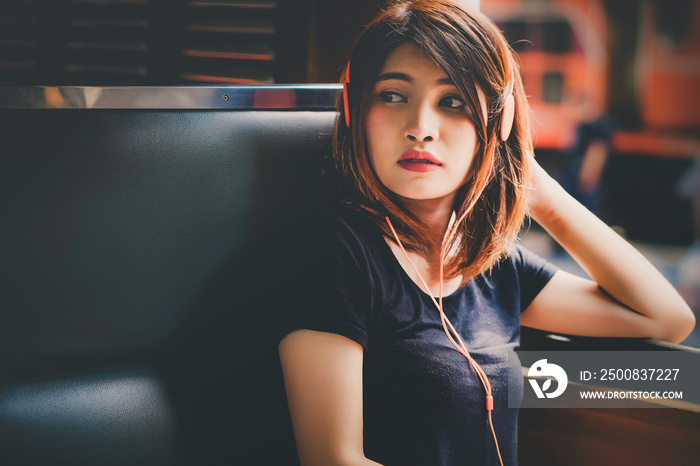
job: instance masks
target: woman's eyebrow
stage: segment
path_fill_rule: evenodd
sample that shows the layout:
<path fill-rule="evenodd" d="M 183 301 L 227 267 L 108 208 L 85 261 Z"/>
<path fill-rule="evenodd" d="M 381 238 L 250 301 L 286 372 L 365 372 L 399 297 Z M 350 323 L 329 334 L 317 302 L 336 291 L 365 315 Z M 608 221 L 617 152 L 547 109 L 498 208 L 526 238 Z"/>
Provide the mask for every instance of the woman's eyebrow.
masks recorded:
<path fill-rule="evenodd" d="M 415 81 L 412 77 L 404 73 L 396 72 L 388 72 L 380 75 L 376 81 L 377 83 L 383 81 L 395 79 L 405 81 L 412 84 Z M 442 85 L 454 85 L 454 82 L 448 77 L 444 77 L 437 80 L 435 84 Z"/>

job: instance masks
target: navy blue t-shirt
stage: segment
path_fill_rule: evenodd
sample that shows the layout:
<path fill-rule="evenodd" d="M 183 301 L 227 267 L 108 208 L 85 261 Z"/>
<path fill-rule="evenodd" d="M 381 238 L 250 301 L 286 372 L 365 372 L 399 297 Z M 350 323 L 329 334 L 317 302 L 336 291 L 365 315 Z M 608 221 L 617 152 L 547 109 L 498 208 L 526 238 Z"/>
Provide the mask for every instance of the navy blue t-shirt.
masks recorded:
<path fill-rule="evenodd" d="M 364 347 L 363 384 L 364 445 L 366 457 L 385 465 L 499 465 L 486 410 L 484 388 L 468 361 L 455 348 L 444 333 L 438 310 L 428 295 L 406 274 L 375 224 L 354 212 L 344 212 L 342 216 L 330 216 L 323 246 L 323 263 L 319 286 L 320 297 L 311 308 L 293 317 L 290 329 L 303 328 L 339 334 L 355 341 Z M 516 427 L 518 410 L 508 408 L 508 385 L 515 387 L 515 393 L 522 395 L 523 378 L 517 358 L 508 358 L 520 341 L 520 315 L 556 272 L 556 267 L 523 248 L 516 245 L 508 258 L 497 263 L 490 272 L 476 277 L 443 300 L 445 314 L 459 333 L 470 353 L 489 377 L 494 397 L 493 423 L 505 465 L 517 465 Z"/>

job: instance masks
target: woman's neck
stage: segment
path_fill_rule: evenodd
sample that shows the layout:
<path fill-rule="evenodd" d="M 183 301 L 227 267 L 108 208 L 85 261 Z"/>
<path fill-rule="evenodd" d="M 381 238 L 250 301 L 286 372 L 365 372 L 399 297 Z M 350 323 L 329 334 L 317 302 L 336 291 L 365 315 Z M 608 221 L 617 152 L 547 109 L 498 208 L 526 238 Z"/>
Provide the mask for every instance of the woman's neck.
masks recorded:
<path fill-rule="evenodd" d="M 429 256 L 438 257 L 442 246 L 442 242 L 447 230 L 453 210 L 454 197 L 449 198 L 444 198 L 424 200 L 419 200 L 403 198 L 402 201 L 405 207 L 426 226 L 433 243 L 428 252 Z"/>
<path fill-rule="evenodd" d="M 408 210 L 427 227 L 433 243 L 420 253 L 416 252 L 408 252 L 419 271 L 415 273 L 412 267 L 404 258 L 403 253 L 393 238 L 386 238 L 396 257 L 406 272 L 419 287 L 424 288 L 420 280 L 419 275 L 426 280 L 432 296 L 438 296 L 439 292 L 440 264 L 440 257 L 443 241 L 453 213 L 453 204 L 454 198 L 448 199 L 443 198 L 428 200 L 402 199 L 404 207 Z M 447 296 L 456 290 L 461 284 L 461 275 L 444 282 L 442 295 Z M 446 255 L 450 257 L 455 251 L 451 251 Z"/>

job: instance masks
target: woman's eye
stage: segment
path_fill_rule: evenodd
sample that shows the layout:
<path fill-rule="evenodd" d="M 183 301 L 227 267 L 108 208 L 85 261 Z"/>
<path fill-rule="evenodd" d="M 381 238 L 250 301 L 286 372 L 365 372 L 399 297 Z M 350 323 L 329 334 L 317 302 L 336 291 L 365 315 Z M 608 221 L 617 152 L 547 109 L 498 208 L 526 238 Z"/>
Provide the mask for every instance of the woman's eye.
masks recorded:
<path fill-rule="evenodd" d="M 405 100 L 403 96 L 395 92 L 387 91 L 380 92 L 380 93 L 376 95 L 383 100 L 383 101 L 388 103 L 405 102 Z"/>
<path fill-rule="evenodd" d="M 443 104 L 448 107 L 451 108 L 461 108 L 465 106 L 465 103 L 463 102 L 461 98 L 454 96 L 448 96 L 450 97 L 446 97 L 441 100 L 441 105 Z"/>

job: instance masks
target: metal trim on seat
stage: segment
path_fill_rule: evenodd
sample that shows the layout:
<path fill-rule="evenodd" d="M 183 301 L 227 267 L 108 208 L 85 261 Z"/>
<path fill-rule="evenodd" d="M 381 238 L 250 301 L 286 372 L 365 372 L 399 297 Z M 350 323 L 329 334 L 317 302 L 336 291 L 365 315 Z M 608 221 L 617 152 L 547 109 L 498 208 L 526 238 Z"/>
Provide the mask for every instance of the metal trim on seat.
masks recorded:
<path fill-rule="evenodd" d="M 341 84 L 295 84 L 283 85 L 194 86 L 166 86 L 162 87 L 140 86 L 106 86 L 102 87 L 82 86 L 0 86 L 0 108 L 13 109 L 156 109 L 287 110 L 335 110 L 337 97 L 342 88 Z"/>

